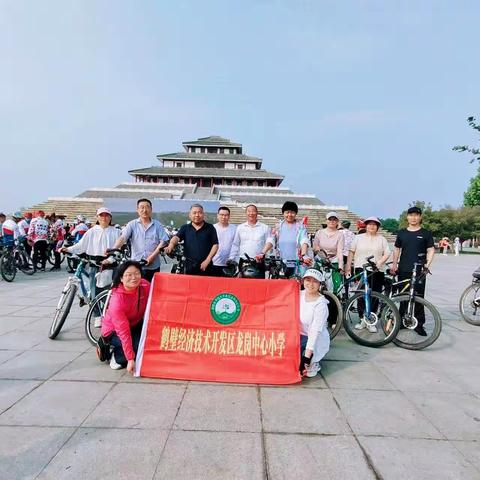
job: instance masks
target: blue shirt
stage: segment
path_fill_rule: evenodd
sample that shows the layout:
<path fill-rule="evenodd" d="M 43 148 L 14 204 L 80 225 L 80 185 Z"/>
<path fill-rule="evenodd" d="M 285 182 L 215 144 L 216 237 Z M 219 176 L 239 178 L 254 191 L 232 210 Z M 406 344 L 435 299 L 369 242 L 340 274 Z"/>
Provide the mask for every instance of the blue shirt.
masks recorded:
<path fill-rule="evenodd" d="M 139 261 L 143 259 L 147 259 L 150 254 L 155 250 L 162 241 L 167 242 L 169 241 L 169 237 L 164 227 L 158 220 L 152 219 L 150 223 L 146 227 L 141 223 L 140 219 L 136 219 L 129 222 L 126 226 L 122 234 L 122 238 L 126 241 L 130 240 L 131 246 L 131 256 L 132 260 Z M 160 258 L 157 256 L 152 264 L 148 265 L 145 269 L 158 269 L 160 266 Z"/>

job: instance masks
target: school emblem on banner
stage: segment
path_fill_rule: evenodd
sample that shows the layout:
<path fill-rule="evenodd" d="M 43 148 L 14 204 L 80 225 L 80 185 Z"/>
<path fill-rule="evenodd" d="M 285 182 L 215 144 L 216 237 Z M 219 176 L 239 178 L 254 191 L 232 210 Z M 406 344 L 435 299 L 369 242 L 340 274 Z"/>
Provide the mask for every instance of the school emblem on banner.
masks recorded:
<path fill-rule="evenodd" d="M 229 325 L 236 321 L 240 314 L 241 310 L 241 305 L 238 299 L 235 295 L 228 293 L 223 293 L 216 296 L 211 303 L 210 309 L 213 319 L 218 323 L 224 325 Z"/>

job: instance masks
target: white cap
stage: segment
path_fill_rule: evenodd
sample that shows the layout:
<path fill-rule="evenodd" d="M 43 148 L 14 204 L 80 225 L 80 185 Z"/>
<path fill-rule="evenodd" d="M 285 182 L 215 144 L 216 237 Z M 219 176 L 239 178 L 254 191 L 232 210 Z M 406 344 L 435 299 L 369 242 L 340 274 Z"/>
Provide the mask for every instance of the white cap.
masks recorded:
<path fill-rule="evenodd" d="M 364 223 L 367 224 L 369 222 L 374 222 L 378 224 L 378 226 L 381 226 L 381 223 L 377 216 L 370 216 L 364 220 Z"/>
<path fill-rule="evenodd" d="M 100 207 L 97 211 L 96 214 L 97 216 L 103 214 L 101 213 L 106 213 L 111 216 L 112 216 L 112 214 L 110 210 L 108 208 L 104 207 Z"/>
<path fill-rule="evenodd" d="M 322 272 L 318 270 L 313 268 L 308 268 L 303 275 L 303 279 L 307 277 L 311 277 L 315 279 L 319 282 L 323 282 L 324 280 L 324 276 Z"/>
<path fill-rule="evenodd" d="M 339 219 L 339 215 L 334 211 L 331 211 L 326 214 L 326 218 L 327 220 L 332 217 L 334 217 L 338 219 Z"/>

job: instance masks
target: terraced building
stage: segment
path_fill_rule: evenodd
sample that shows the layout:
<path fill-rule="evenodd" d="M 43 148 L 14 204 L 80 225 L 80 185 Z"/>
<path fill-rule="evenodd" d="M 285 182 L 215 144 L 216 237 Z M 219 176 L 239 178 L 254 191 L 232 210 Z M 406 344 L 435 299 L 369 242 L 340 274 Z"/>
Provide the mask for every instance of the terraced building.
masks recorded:
<path fill-rule="evenodd" d="M 103 204 L 113 211 L 116 222 L 121 223 L 135 217 L 135 203 L 138 198 L 143 197 L 150 198 L 154 206 L 154 210 L 164 222 L 170 212 L 180 212 L 185 219 L 185 213 L 193 202 L 203 203 L 207 212 L 215 212 L 219 205 L 226 205 L 232 210 L 231 222 L 239 224 L 245 221 L 244 207 L 252 202 L 257 205 L 259 212 L 259 219 L 272 226 L 281 216 L 281 207 L 286 200 L 293 200 L 299 205 L 299 217 L 309 216 L 309 231 L 316 231 L 325 221 L 325 214 L 331 210 L 337 211 L 341 219 L 351 219 L 353 228 L 358 217 L 345 206 L 333 205 L 326 205 L 313 194 L 297 193 L 282 185 L 285 176 L 261 168 L 264 161 L 261 158 L 244 154 L 243 145 L 218 136 L 211 136 L 182 143 L 184 151 L 157 155 L 157 165 L 135 169 L 128 172 L 133 178 L 131 182 L 126 182 L 111 188 L 93 187 L 72 198 L 52 197 L 46 202 L 31 208 L 65 214 L 70 221 L 78 214 L 82 213 L 88 217 L 93 217 L 97 208 Z"/>

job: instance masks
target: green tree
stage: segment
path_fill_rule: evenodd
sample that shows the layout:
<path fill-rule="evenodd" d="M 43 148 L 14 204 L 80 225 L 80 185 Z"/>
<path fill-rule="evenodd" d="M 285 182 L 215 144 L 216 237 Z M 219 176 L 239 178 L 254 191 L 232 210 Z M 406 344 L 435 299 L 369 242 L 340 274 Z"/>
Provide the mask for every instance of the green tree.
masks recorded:
<path fill-rule="evenodd" d="M 382 228 L 393 234 L 397 234 L 399 227 L 399 222 L 397 219 L 391 218 L 388 218 L 384 219 L 380 219 L 382 223 Z"/>
<path fill-rule="evenodd" d="M 471 207 L 480 205 L 480 168 L 479 166 L 477 173 L 474 177 L 470 179 L 470 184 L 467 190 L 464 194 L 464 206 Z"/>
<path fill-rule="evenodd" d="M 470 163 L 472 163 L 476 161 L 480 161 L 480 148 L 468 146 L 469 145 L 458 145 L 453 147 L 453 151 L 467 152 L 473 155 L 473 158 L 471 158 Z M 477 132 L 480 133 L 480 124 L 477 123 L 475 117 L 471 116 L 467 118 L 468 125 L 472 128 Z"/>

